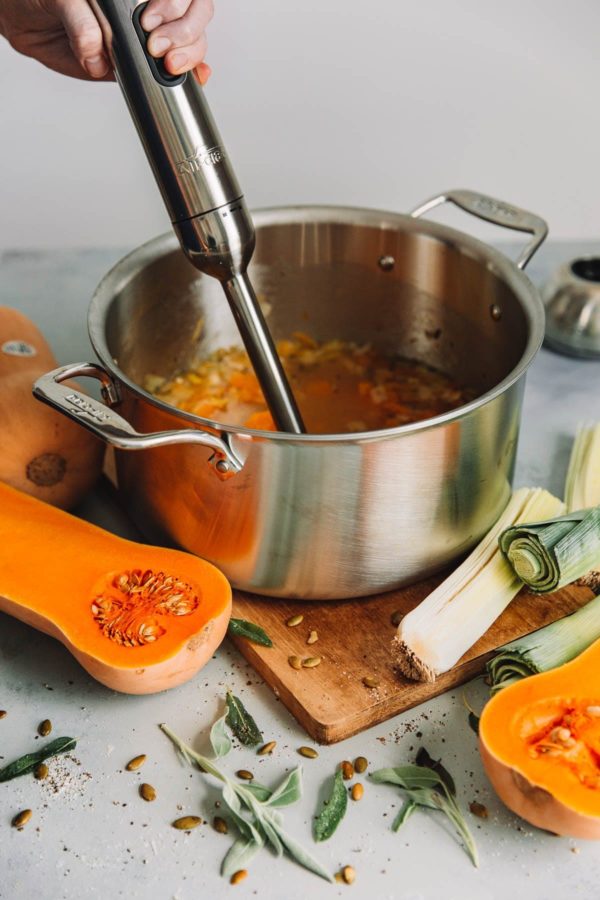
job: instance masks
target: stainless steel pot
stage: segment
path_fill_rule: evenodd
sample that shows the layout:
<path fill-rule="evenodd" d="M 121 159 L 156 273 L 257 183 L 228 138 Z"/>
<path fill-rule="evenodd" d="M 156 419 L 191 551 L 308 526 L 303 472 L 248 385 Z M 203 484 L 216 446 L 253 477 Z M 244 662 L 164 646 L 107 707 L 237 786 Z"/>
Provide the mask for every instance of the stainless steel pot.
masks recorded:
<path fill-rule="evenodd" d="M 141 388 L 147 373 L 168 377 L 217 347 L 239 343 L 235 323 L 215 281 L 199 274 L 185 259 L 172 236 L 162 236 L 142 246 L 117 264 L 98 286 L 89 311 L 90 338 L 101 363 L 66 366 L 38 380 L 33 392 L 117 447 L 118 479 L 132 517 L 150 539 L 178 544 L 218 565 L 237 588 L 269 595 L 312 599 L 360 596 L 395 588 L 436 571 L 469 549 L 498 517 L 510 495 L 525 375 L 543 339 L 543 306 L 530 280 L 520 271 L 546 236 L 545 222 L 529 213 L 472 192 L 453 191 L 430 200 L 410 216 L 370 210 L 329 207 L 293 207 L 256 212 L 257 247 L 251 270 L 252 281 L 268 303 L 267 320 L 276 339 L 301 329 L 318 338 L 374 342 L 383 351 L 421 360 L 479 388 L 480 397 L 460 409 L 421 423 L 363 434 L 289 435 L 221 425 L 174 409 Z M 467 234 L 416 217 L 446 200 L 486 220 L 534 235 L 517 264 Z M 60 383 L 86 374 L 101 380 L 104 404 Z"/>

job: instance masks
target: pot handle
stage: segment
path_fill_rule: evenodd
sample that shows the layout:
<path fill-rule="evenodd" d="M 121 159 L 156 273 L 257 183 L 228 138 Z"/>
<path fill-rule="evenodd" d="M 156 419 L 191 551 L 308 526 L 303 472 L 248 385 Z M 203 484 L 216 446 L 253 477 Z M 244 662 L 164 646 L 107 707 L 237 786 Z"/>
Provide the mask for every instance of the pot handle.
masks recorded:
<path fill-rule="evenodd" d="M 548 233 L 547 223 L 540 217 L 522 209 L 480 193 L 469 190 L 458 189 L 447 191 L 430 199 L 411 211 L 410 216 L 417 218 L 446 202 L 452 203 L 464 211 L 496 225 L 531 234 L 532 238 L 518 258 L 516 264 L 519 269 L 523 269 L 544 241 Z"/>
<path fill-rule="evenodd" d="M 33 385 L 33 393 L 35 397 L 77 422 L 107 443 L 121 450 L 140 450 L 180 443 L 195 443 L 214 450 L 209 462 L 220 479 L 225 480 L 242 469 L 244 461 L 231 445 L 231 437 L 227 432 L 218 436 L 202 430 L 185 429 L 152 433 L 139 433 L 122 417 L 111 408 L 120 402 L 120 392 L 118 384 L 103 366 L 92 363 L 79 363 L 61 367 L 39 377 Z M 101 391 L 104 403 L 61 383 L 70 378 L 93 377 L 101 383 Z"/>

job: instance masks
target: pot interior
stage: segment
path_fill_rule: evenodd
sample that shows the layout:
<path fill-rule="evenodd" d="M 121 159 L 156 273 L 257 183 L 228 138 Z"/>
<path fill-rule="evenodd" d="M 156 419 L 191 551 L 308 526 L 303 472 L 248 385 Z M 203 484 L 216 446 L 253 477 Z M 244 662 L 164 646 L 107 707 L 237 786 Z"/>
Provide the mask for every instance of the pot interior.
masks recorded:
<path fill-rule="evenodd" d="M 258 212 L 254 217 L 258 240 L 249 273 L 275 339 L 287 338 L 295 331 L 304 331 L 317 340 L 341 339 L 361 343 L 369 341 L 382 352 L 424 362 L 483 394 L 504 380 L 531 349 L 535 295 L 527 279 L 509 261 L 461 233 L 404 216 L 354 210 L 301 209 Z M 127 378 L 141 386 L 148 374 L 169 378 L 215 349 L 240 344 L 238 332 L 219 283 L 199 273 L 182 254 L 174 238 L 163 237 L 133 253 L 104 280 L 94 303 L 107 313 L 101 341 L 94 306 L 90 315 L 92 339 L 102 358 L 102 344 Z"/>

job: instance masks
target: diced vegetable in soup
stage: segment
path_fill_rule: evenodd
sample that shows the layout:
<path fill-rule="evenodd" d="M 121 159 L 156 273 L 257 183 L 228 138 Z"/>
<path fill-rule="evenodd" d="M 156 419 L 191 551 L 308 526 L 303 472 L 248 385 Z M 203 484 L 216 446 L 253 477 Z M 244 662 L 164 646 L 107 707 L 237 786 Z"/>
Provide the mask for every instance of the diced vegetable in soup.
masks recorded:
<path fill-rule="evenodd" d="M 385 356 L 371 346 L 335 340 L 320 343 L 298 331 L 290 338 L 277 342 L 278 351 L 309 433 L 317 434 L 348 433 L 385 429 L 423 420 L 457 408 L 475 397 L 475 391 L 461 386 L 449 377 L 418 362 Z M 148 374 L 145 387 L 157 397 L 183 410 L 213 421 L 268 431 L 276 430 L 247 354 L 239 347 L 217 349 L 191 369 L 168 380 Z"/>

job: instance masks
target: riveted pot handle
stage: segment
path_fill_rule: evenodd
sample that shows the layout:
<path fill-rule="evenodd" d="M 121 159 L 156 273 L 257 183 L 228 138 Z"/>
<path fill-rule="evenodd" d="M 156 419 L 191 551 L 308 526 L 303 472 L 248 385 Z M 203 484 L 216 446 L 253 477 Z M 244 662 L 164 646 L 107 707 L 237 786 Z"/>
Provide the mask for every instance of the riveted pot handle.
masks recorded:
<path fill-rule="evenodd" d="M 447 202 L 452 203 L 464 211 L 496 225 L 522 232 L 530 233 L 533 237 L 518 258 L 516 264 L 519 269 L 523 269 L 544 241 L 548 233 L 547 223 L 540 217 L 520 208 L 474 191 L 460 189 L 447 191 L 430 199 L 411 211 L 410 215 L 416 218 Z"/>
<path fill-rule="evenodd" d="M 106 369 L 94 363 L 78 363 L 58 368 L 38 378 L 32 387 L 34 396 L 80 424 L 107 443 L 123 450 L 140 450 L 180 443 L 195 443 L 214 450 L 209 462 L 220 479 L 225 480 L 241 470 L 244 461 L 231 445 L 231 436 L 224 432 L 219 436 L 197 429 L 186 429 L 141 434 L 111 408 L 120 402 L 119 386 Z M 65 380 L 90 376 L 101 382 L 101 392 L 105 402 L 101 402 L 70 387 L 62 384 Z"/>

